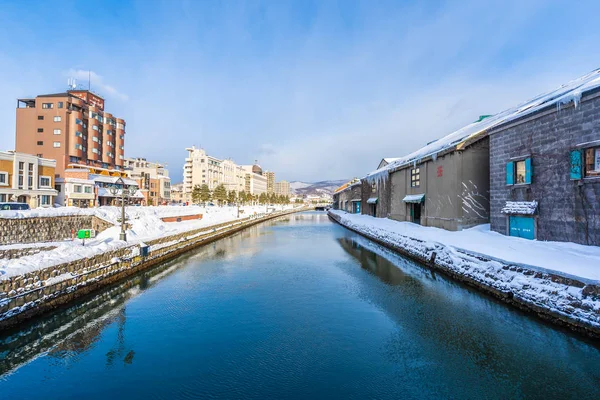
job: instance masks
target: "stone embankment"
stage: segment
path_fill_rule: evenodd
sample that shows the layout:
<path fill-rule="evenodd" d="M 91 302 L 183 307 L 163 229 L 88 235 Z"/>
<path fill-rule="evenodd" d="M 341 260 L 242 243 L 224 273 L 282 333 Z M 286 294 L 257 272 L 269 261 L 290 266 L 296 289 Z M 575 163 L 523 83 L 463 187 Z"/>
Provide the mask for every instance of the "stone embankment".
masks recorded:
<path fill-rule="evenodd" d="M 16 325 L 30 318 L 56 308 L 84 295 L 116 282 L 126 277 L 200 246 L 264 221 L 301 211 L 306 209 L 296 209 L 287 211 L 264 214 L 163 237 L 140 244 L 124 247 L 88 258 L 80 259 L 70 262 L 41 269 L 0 281 L 0 329 L 5 329 Z M 143 246 L 148 246 L 148 255 L 144 254 Z"/>
<path fill-rule="evenodd" d="M 595 283 L 587 282 L 583 279 L 551 273 L 489 257 L 444 245 L 408 237 L 396 238 L 392 240 L 384 234 L 354 226 L 339 215 L 330 212 L 329 217 L 337 223 L 393 251 L 449 276 L 454 279 L 477 289 L 503 301 L 552 322 L 596 339 L 600 338 L 600 286 Z"/>
<path fill-rule="evenodd" d="M 101 232 L 114 225 L 103 219 L 93 215 L 69 215 L 67 216 L 39 217 L 27 218 L 0 218 L 0 245 L 48 242 L 56 242 L 71 238 L 72 234 L 82 228 L 93 229 L 97 232 Z"/>

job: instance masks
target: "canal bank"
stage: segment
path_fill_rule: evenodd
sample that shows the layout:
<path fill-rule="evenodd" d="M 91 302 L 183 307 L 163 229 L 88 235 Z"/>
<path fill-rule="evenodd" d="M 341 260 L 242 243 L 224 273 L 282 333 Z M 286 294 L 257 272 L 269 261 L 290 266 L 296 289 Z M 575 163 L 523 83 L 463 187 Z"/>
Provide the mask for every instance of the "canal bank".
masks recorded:
<path fill-rule="evenodd" d="M 265 221 L 292 213 L 303 211 L 303 208 L 294 210 L 261 214 L 235 221 L 218 224 L 155 239 L 148 242 L 120 248 L 90 257 L 76 260 L 40 269 L 0 281 L 0 330 L 11 328 L 29 319 L 57 308 L 108 285 L 110 285 L 159 263 L 166 261 L 199 246 L 206 244 Z"/>
<path fill-rule="evenodd" d="M 568 328 L 586 336 L 596 339 L 600 338 L 600 289 L 597 282 L 547 271 L 530 266 L 525 266 L 431 241 L 423 240 L 398 234 L 393 230 L 380 229 L 377 224 L 378 219 L 360 216 L 359 217 L 339 211 L 331 211 L 327 214 L 335 222 L 385 247 L 443 273 L 457 280 L 480 290 L 524 311 L 530 312 L 543 319 Z"/>
<path fill-rule="evenodd" d="M 6 398 L 33 399 L 77 398 L 95 399 L 118 398 L 187 399 L 191 398 L 298 399 L 312 398 L 385 399 L 459 398 L 463 399 L 550 398 L 594 399 L 600 397 L 600 348 L 581 337 L 542 322 L 410 260 L 330 221 L 325 213 L 309 212 L 289 215 L 258 224 L 162 263 L 23 325 L 10 333 L 0 333 L 0 392 Z"/>

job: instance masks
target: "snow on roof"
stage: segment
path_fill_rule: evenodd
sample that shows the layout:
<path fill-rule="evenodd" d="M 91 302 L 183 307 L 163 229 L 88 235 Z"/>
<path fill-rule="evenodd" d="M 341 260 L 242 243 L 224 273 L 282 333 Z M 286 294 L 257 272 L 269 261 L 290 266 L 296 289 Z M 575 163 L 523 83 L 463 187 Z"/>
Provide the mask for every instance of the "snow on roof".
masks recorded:
<path fill-rule="evenodd" d="M 538 204 L 536 200 L 530 202 L 524 201 L 507 201 L 505 205 L 502 209 L 501 212 L 505 214 L 531 215 L 535 214 Z"/>
<path fill-rule="evenodd" d="M 451 148 L 485 133 L 491 129 L 540 110 L 550 105 L 556 105 L 560 110 L 560 106 L 572 102 L 577 107 L 583 93 L 590 90 L 600 87 L 600 68 L 567 83 L 552 91 L 537 96 L 523 103 L 491 116 L 481 119 L 428 144 L 412 153 L 398 159 L 368 174 L 365 178 L 371 183 L 383 180 L 390 170 L 417 162 L 427 157 L 436 155 L 441 152 Z"/>

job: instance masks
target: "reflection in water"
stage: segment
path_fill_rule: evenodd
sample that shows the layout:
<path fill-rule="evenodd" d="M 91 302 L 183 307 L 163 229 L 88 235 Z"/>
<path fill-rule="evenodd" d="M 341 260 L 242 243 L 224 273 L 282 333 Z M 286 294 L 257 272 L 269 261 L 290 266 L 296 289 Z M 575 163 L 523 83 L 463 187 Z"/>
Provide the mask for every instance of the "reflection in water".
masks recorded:
<path fill-rule="evenodd" d="M 205 245 L 184 256 L 129 279 L 0 338 L 0 393 L 6 398 L 20 398 L 32 387 L 31 398 L 203 398 L 508 398 L 600 398 L 600 349 L 576 336 L 552 327 L 454 282 L 330 222 L 325 213 L 312 213 L 289 216 L 247 229 L 231 237 Z"/>
<path fill-rule="evenodd" d="M 0 337 L 0 375 L 8 373 L 38 356 L 46 353 L 53 357 L 64 358 L 74 354 L 83 353 L 99 340 L 102 329 L 116 322 L 119 324 L 120 338 L 113 355 L 107 353 L 107 364 L 111 363 L 115 355 L 119 356 L 123 352 L 124 340 L 122 333 L 126 320 L 124 309 L 124 304 L 130 299 L 138 295 L 141 291 L 152 287 L 156 282 L 155 278 L 164 277 L 184 265 L 180 259 L 163 264 L 129 279 L 116 286 L 95 294 L 90 298 L 80 301 L 74 305 L 43 317 L 29 324 L 19 332 Z M 129 359 L 133 358 L 132 354 Z"/>

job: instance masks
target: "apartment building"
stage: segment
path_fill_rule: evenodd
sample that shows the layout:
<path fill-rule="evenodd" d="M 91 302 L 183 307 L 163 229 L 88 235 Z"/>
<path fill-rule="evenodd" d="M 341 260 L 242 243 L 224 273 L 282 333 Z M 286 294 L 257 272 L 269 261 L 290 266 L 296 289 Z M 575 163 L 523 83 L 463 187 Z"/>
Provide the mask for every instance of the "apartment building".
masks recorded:
<path fill-rule="evenodd" d="M 87 90 L 70 90 L 60 93 L 39 95 L 34 98 L 22 98 L 17 100 L 16 119 L 16 152 L 36 155 L 41 158 L 56 160 L 56 177 L 64 177 L 64 170 L 75 164 L 106 169 L 123 169 L 124 159 L 125 121 L 112 115 L 104 110 L 105 103 L 103 98 Z"/>
<path fill-rule="evenodd" d="M 288 181 L 282 180 L 283 181 L 276 182 L 274 186 L 274 193 L 277 195 L 289 196 L 290 194 L 290 184 Z"/>
<path fill-rule="evenodd" d="M 246 171 L 245 178 L 245 184 L 244 188 L 245 192 L 254 195 L 259 195 L 262 193 L 267 193 L 267 189 L 268 181 L 267 177 L 263 175 L 262 168 L 257 164 L 252 165 L 245 165 L 241 167 Z"/>
<path fill-rule="evenodd" d="M 231 159 L 227 159 L 222 161 L 223 177 L 223 183 L 227 191 L 232 191 L 239 192 L 244 190 L 245 184 L 245 171 L 242 166 L 235 164 Z"/>
<path fill-rule="evenodd" d="M 267 192 L 268 194 L 275 193 L 275 173 L 272 171 L 265 171 L 263 175 L 266 177 L 267 181 Z"/>
<path fill-rule="evenodd" d="M 230 159 L 222 160 L 212 156 L 208 155 L 204 149 L 193 146 L 186 149 L 189 156 L 185 159 L 184 168 L 183 197 L 185 201 L 191 201 L 191 194 L 195 186 L 206 184 L 212 192 L 219 185 L 223 184 L 228 191 L 242 191 L 245 187 L 246 170 Z"/>
<path fill-rule="evenodd" d="M 0 202 L 17 202 L 28 203 L 32 208 L 39 207 L 50 207 L 54 204 L 55 198 L 58 194 L 54 187 L 55 183 L 55 175 L 56 161 L 13 151 L 2 151 L 0 154 Z"/>
<path fill-rule="evenodd" d="M 128 177 L 136 181 L 144 198 L 145 205 L 164 205 L 169 203 L 171 199 L 171 183 L 168 171 L 163 164 L 148 161 L 144 158 L 126 158 L 124 161 L 124 169 Z"/>

